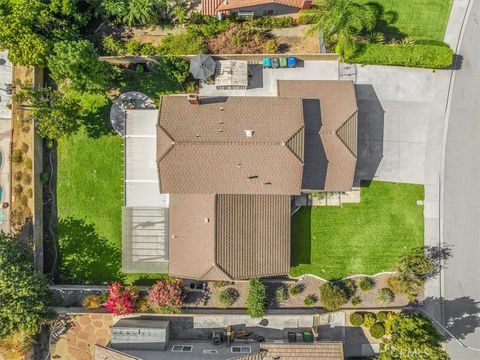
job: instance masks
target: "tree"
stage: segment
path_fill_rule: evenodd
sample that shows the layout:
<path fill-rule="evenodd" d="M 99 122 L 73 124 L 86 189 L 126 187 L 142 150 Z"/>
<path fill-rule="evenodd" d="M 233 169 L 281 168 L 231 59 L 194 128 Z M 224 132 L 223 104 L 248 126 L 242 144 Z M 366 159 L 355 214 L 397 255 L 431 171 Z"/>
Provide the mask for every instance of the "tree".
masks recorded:
<path fill-rule="evenodd" d="M 86 40 L 78 41 L 62 41 L 55 43 L 52 55 L 48 57 L 48 66 L 51 72 L 51 76 L 60 86 L 65 80 L 72 89 L 80 91 L 85 91 L 100 92 L 106 90 L 113 77 L 113 72 L 111 66 L 107 63 L 98 59 L 98 56 L 92 43 Z"/>
<path fill-rule="evenodd" d="M 5 48 L 9 50 L 9 58 L 14 64 L 19 65 L 46 66 L 46 61 L 47 55 L 51 52 L 54 42 L 61 40 L 73 40 L 79 37 L 79 28 L 85 24 L 87 17 L 78 11 L 74 12 L 67 5 L 65 8 L 57 6 L 58 1 L 54 0 L 50 2 L 39 0 L 17 0 L 13 3 L 11 11 L 0 15 L 0 48 Z M 65 0 L 66 3 L 71 0 Z"/>
<path fill-rule="evenodd" d="M 249 283 L 249 291 L 247 299 L 247 309 L 246 311 L 248 315 L 254 318 L 260 318 L 264 316 L 266 311 L 267 299 L 266 288 L 261 279 L 257 278 L 252 278 Z"/>
<path fill-rule="evenodd" d="M 170 79 L 179 83 L 179 84 L 183 84 L 186 80 L 188 76 L 189 72 L 189 66 L 187 62 L 183 58 L 175 56 L 171 56 L 167 55 L 162 58 L 159 63 L 161 71 Z"/>
<path fill-rule="evenodd" d="M 0 231 L 0 339 L 15 334 L 13 333 L 24 332 L 33 337 L 39 330 L 41 325 L 48 319 L 51 313 L 48 303 L 50 294 L 49 290 L 48 283 L 45 277 L 35 272 L 33 268 L 33 256 L 29 250 L 25 247 L 20 246 L 20 240 L 11 237 Z"/>
<path fill-rule="evenodd" d="M 122 286 L 119 282 L 115 282 L 108 286 L 108 297 L 105 303 L 105 307 L 106 311 L 113 313 L 116 315 L 127 315 L 133 313 L 135 310 L 135 304 L 138 297 L 138 292 L 134 289 L 127 286 Z"/>
<path fill-rule="evenodd" d="M 441 346 L 442 336 L 438 333 L 429 320 L 422 316 L 417 314 L 402 314 L 395 316 L 392 322 L 391 329 L 391 337 L 385 339 L 383 349 L 380 354 L 379 360 L 409 360 L 428 359 L 445 360 L 449 358 L 446 352 Z"/>
<path fill-rule="evenodd" d="M 432 259 L 426 255 L 424 246 L 412 250 L 400 258 L 395 268 L 397 274 L 389 279 L 388 282 L 392 290 L 409 295 L 409 297 L 414 298 L 416 294 L 424 285 L 427 280 L 436 274 L 437 270 Z"/>
<path fill-rule="evenodd" d="M 326 0 L 325 5 L 320 9 L 315 17 L 316 23 L 310 28 L 310 33 L 320 29 L 325 39 L 337 43 L 337 52 L 343 56 L 353 55 L 350 53 L 355 51 L 353 37 L 363 31 L 372 31 L 376 25 L 378 15 L 374 6 L 359 4 L 351 0 Z"/>
<path fill-rule="evenodd" d="M 334 311 L 339 310 L 341 306 L 345 304 L 348 300 L 347 296 L 344 290 L 339 286 L 333 283 L 324 283 L 320 288 L 320 302 L 323 307 L 328 311 Z"/>
<path fill-rule="evenodd" d="M 44 138 L 57 139 L 74 134 L 79 129 L 80 124 L 77 118 L 80 110 L 80 106 L 77 101 L 68 97 L 57 91 L 50 88 L 35 88 L 30 84 L 23 84 L 19 92 L 15 95 L 14 99 L 22 106 L 31 108 L 38 133 Z"/>

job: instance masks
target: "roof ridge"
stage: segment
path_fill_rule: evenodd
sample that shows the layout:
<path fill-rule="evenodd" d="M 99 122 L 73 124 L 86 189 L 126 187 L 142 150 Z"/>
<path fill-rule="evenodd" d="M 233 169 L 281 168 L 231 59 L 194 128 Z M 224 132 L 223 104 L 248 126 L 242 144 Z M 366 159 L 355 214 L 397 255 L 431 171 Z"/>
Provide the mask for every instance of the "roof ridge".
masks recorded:
<path fill-rule="evenodd" d="M 334 132 L 337 137 L 345 146 L 354 157 L 357 158 L 357 140 L 355 135 L 352 139 L 349 127 L 353 125 L 352 120 L 356 122 L 358 110 L 351 115 L 347 118 L 347 120 Z"/>
<path fill-rule="evenodd" d="M 302 164 L 304 164 L 304 130 L 305 126 L 303 125 L 284 143 L 288 146 L 287 147 Z M 298 135 L 301 133 L 303 135 L 298 144 L 298 140 L 294 145 L 293 142 L 298 139 Z M 301 151 L 301 154 L 298 153 Z M 300 147 L 300 149 L 297 148 Z"/>
<path fill-rule="evenodd" d="M 177 143 L 173 137 L 166 131 L 164 127 L 159 124 L 158 123 L 158 127 L 172 142 L 172 143 L 168 149 L 162 156 L 158 158 L 158 162 L 165 158 L 175 145 Z"/>

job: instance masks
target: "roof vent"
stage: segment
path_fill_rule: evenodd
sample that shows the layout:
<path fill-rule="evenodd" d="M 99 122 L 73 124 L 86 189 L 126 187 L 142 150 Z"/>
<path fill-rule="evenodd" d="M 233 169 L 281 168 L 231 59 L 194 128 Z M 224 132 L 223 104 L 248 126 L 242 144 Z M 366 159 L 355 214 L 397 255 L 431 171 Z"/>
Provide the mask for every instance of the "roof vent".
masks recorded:
<path fill-rule="evenodd" d="M 190 104 L 197 105 L 201 104 L 200 103 L 200 100 L 198 94 L 193 93 L 189 93 L 191 94 L 188 94 L 187 98 Z"/>
<path fill-rule="evenodd" d="M 207 224 L 211 221 L 210 220 L 208 217 L 204 217 L 204 223 Z"/>
<path fill-rule="evenodd" d="M 220 107 L 220 111 L 224 111 L 224 107 Z"/>
<path fill-rule="evenodd" d="M 245 135 L 248 137 L 253 137 L 253 136 L 255 132 L 254 130 L 243 130 L 245 131 Z"/>
<path fill-rule="evenodd" d="M 197 138 L 201 136 L 200 135 L 199 133 L 195 133 L 195 137 Z"/>

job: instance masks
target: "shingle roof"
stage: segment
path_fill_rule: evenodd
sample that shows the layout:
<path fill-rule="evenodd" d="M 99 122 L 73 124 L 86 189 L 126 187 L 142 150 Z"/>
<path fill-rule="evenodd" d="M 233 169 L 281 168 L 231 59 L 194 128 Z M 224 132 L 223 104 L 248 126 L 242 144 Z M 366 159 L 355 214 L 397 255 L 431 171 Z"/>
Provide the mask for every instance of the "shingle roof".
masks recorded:
<path fill-rule="evenodd" d="M 255 276 L 272 276 L 288 274 L 290 261 L 290 196 L 280 195 L 201 195 L 195 194 L 185 195 L 171 194 L 170 198 L 169 221 L 169 273 L 179 277 L 208 280 L 244 279 Z"/>
<path fill-rule="evenodd" d="M 357 147 L 357 114 L 358 110 L 353 83 L 349 81 L 304 81 L 282 80 L 277 83 L 279 97 L 300 97 L 304 99 L 305 134 L 305 161 L 302 190 L 348 191 L 352 187 L 356 163 Z"/>
<path fill-rule="evenodd" d="M 216 264 L 234 279 L 245 279 L 253 277 L 264 277 L 288 274 L 290 262 L 290 196 L 280 195 L 217 195 L 216 222 Z"/>
<path fill-rule="evenodd" d="M 203 15 L 216 16 L 217 14 L 217 9 L 219 5 L 224 1 L 222 0 L 202 0 L 202 5 L 201 14 Z"/>
<path fill-rule="evenodd" d="M 288 6 L 300 9 L 309 7 L 311 3 L 311 0 L 228 0 L 227 2 L 223 1 L 216 7 L 216 11 L 225 11 L 259 5 L 272 4 L 272 3 L 282 5 Z M 217 14 L 215 12 L 211 15 Z"/>
<path fill-rule="evenodd" d="M 313 359 L 322 360 L 320 359 L 329 360 L 344 360 L 343 351 L 343 346 L 341 342 L 319 342 L 315 343 L 308 343 L 304 344 L 298 343 L 261 343 L 261 349 L 267 351 L 266 355 L 263 358 L 263 360 L 286 359 L 296 360 Z"/>
<path fill-rule="evenodd" d="M 157 154 L 161 192 L 168 193 L 278 194 L 300 194 L 303 166 L 303 107 L 301 98 L 255 97 L 203 98 L 200 105 L 191 105 L 185 96 L 169 96 L 162 98 L 159 114 L 157 145 Z M 247 136 L 248 131 L 252 132 L 253 136 Z"/>

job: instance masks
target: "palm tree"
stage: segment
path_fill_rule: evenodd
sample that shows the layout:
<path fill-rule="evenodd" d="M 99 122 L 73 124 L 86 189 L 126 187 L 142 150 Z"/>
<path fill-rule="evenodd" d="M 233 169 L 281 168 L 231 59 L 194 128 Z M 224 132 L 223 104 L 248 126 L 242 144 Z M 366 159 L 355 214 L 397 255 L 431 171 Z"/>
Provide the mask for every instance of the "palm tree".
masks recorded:
<path fill-rule="evenodd" d="M 320 8 L 315 16 L 316 23 L 309 29 L 309 34 L 317 30 L 321 30 L 326 40 L 332 41 L 337 43 L 337 49 L 347 47 L 353 45 L 353 37 L 357 34 L 365 30 L 372 31 L 376 25 L 378 15 L 376 9 L 372 6 L 359 4 L 351 0 L 326 0 L 325 5 Z"/>
<path fill-rule="evenodd" d="M 164 1 L 160 0 L 129 0 L 128 9 L 127 15 L 125 16 L 125 20 L 128 25 L 132 26 L 136 24 L 141 25 L 145 25 L 154 23 L 162 12 L 165 10 L 165 5 Z"/>

